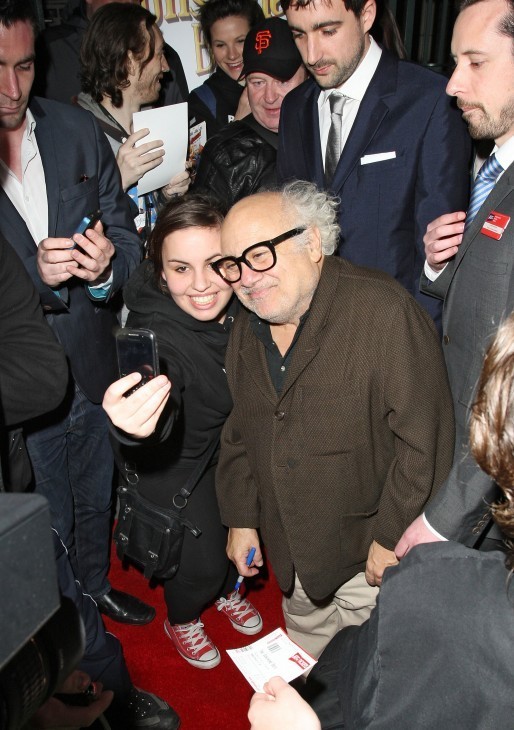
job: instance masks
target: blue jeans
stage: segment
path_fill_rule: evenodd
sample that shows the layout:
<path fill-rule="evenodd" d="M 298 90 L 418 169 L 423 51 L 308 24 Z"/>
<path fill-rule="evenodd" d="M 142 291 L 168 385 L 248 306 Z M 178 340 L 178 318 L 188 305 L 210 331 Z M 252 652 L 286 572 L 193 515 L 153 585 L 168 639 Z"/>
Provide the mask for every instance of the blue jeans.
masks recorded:
<path fill-rule="evenodd" d="M 110 588 L 108 578 L 113 466 L 113 456 L 109 440 L 108 419 L 101 406 L 90 402 L 75 384 L 72 391 L 58 410 L 36 422 L 26 434 L 26 442 L 34 473 L 36 492 L 46 497 L 50 505 L 52 524 L 59 534 L 68 552 L 75 575 L 80 581 L 85 592 L 96 598 L 106 594 Z"/>

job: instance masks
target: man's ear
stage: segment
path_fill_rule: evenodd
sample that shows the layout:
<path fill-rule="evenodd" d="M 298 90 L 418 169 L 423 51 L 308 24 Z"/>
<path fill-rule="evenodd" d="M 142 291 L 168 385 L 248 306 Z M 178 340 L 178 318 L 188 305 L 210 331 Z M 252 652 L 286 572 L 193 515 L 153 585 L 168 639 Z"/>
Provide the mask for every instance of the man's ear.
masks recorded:
<path fill-rule="evenodd" d="M 376 0 L 368 0 L 365 3 L 361 13 L 359 19 L 363 32 L 367 33 L 371 28 L 375 20 L 377 8 L 376 7 Z"/>
<path fill-rule="evenodd" d="M 129 76 L 135 76 L 136 70 L 137 65 L 135 61 L 134 56 L 131 50 L 128 50 L 127 57 L 127 72 Z"/>
<path fill-rule="evenodd" d="M 316 227 L 312 227 L 310 234 L 308 245 L 308 248 L 311 260 L 315 263 L 319 263 L 323 256 L 321 237 L 320 230 Z"/>

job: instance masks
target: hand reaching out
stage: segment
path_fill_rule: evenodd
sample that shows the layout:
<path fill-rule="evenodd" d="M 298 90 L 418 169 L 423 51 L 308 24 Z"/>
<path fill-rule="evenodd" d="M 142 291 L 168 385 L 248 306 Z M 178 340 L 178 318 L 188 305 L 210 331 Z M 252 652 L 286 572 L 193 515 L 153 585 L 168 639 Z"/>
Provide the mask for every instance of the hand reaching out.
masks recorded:
<path fill-rule="evenodd" d="M 321 723 L 312 709 L 289 684 L 279 677 L 272 677 L 264 686 L 264 692 L 254 694 L 251 700 L 248 714 L 248 718 L 251 724 L 251 730 L 321 730 Z"/>
<path fill-rule="evenodd" d="M 162 159 L 165 153 L 162 140 L 151 140 L 136 147 L 136 142 L 146 137 L 149 133 L 149 129 L 143 129 L 136 132 L 132 133 L 120 147 L 116 157 L 122 180 L 122 186 L 125 191 L 137 182 L 146 173 L 162 163 Z"/>

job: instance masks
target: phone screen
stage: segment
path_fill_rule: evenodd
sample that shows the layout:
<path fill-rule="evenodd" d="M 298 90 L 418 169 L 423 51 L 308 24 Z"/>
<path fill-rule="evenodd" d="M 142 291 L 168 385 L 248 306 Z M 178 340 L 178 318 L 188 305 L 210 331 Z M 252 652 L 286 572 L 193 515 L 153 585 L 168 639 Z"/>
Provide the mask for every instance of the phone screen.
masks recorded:
<path fill-rule="evenodd" d="M 150 330 L 123 328 L 118 331 L 116 338 L 119 372 L 121 377 L 134 372 L 139 372 L 142 376 L 142 380 L 138 387 L 142 385 L 159 374 L 156 339 L 154 333 Z"/>

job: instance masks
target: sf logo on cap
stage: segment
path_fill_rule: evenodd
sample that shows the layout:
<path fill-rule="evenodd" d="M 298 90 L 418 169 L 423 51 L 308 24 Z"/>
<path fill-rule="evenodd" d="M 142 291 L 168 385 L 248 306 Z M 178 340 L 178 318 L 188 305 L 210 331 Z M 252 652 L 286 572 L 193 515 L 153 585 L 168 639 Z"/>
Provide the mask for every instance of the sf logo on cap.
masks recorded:
<path fill-rule="evenodd" d="M 256 35 L 255 48 L 260 56 L 261 52 L 266 49 L 269 47 L 271 38 L 272 36 L 270 30 L 264 30 L 262 31 L 258 31 Z"/>

